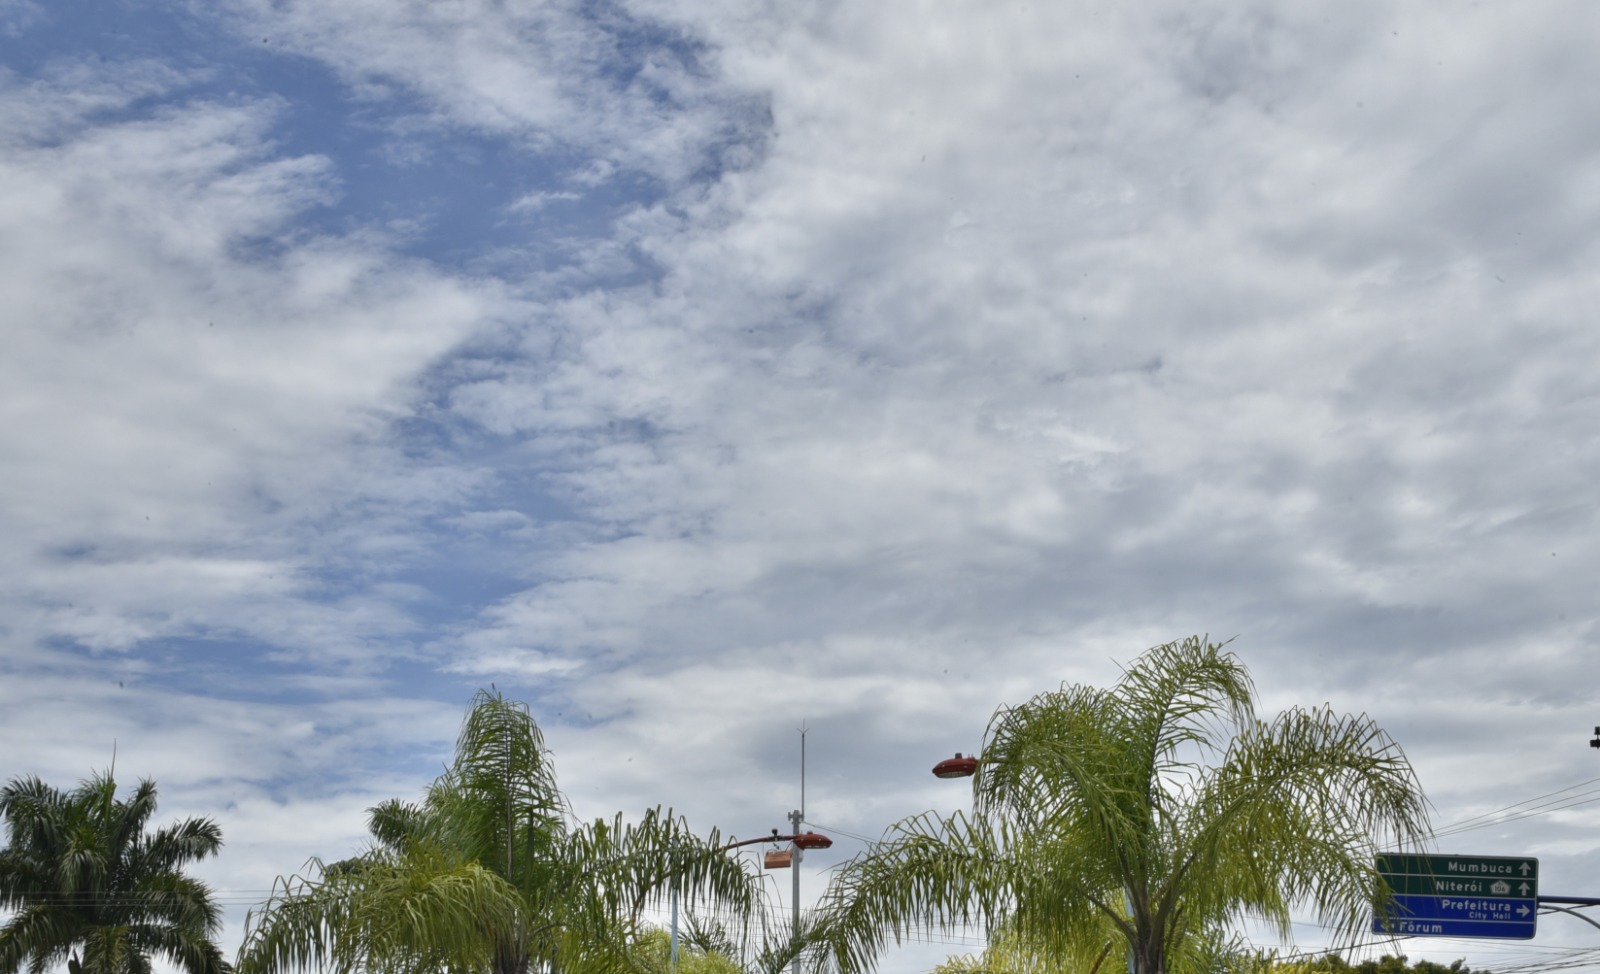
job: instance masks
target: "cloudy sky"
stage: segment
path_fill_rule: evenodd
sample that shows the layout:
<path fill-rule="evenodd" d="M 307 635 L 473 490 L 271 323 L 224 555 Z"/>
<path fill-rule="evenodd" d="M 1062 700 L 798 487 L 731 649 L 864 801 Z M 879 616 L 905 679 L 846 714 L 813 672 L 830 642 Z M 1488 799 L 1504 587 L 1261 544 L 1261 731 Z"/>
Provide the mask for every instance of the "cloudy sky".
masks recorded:
<path fill-rule="evenodd" d="M 1197 632 L 1233 638 L 1271 710 L 1303 703 L 1371 713 L 1406 747 L 1444 827 L 1484 814 L 1440 850 L 1540 857 L 1545 892 L 1600 897 L 1596 668 L 1600 363 L 1600 8 L 1585 0 L 1466 3 L 1011 0 L 0 0 L 0 778 L 35 772 L 65 786 L 104 766 L 159 781 L 163 816 L 210 815 L 225 829 L 227 852 L 202 870 L 231 908 L 225 947 L 276 876 L 359 848 L 366 806 L 419 791 L 445 761 L 467 701 L 490 683 L 533 707 L 578 810 L 588 816 L 671 805 L 698 826 L 752 837 L 782 824 L 799 797 L 799 727 L 808 727 L 807 817 L 840 841 L 802 872 L 808 900 L 835 865 L 904 814 L 963 806 L 967 792 L 927 774 L 937 758 L 977 748 L 992 710 L 1067 681 L 1106 683 L 1144 647 Z M 1586 958 L 1600 932 L 1558 914 L 1530 942 L 1406 941 L 1406 953 L 1525 972 Z M 893 955 L 884 970 L 914 973 L 971 943 L 945 941 Z"/>

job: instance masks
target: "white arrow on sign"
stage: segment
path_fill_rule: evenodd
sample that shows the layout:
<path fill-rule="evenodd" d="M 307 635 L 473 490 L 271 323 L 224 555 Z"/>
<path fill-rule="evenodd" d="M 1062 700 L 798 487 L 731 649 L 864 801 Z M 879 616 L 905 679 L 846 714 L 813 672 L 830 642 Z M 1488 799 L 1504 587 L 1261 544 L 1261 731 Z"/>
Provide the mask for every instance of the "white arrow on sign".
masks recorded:
<path fill-rule="evenodd" d="M 1531 870 L 1530 865 L 1525 862 L 1521 864 L 1521 869 L 1524 876 L 1526 878 Z"/>
<path fill-rule="evenodd" d="M 1517 911 L 1519 915 L 1527 916 L 1530 911 L 1528 907 L 1524 906 Z"/>
<path fill-rule="evenodd" d="M 1529 892 L 1529 887 L 1527 883 L 1523 882 L 1520 887 L 1520 891 L 1525 897 Z"/>

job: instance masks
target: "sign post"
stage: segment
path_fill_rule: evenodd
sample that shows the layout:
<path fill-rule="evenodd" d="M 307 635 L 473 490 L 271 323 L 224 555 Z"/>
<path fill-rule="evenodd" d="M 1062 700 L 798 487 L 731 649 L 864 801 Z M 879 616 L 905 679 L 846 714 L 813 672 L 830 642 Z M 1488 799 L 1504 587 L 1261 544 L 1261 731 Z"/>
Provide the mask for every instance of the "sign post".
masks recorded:
<path fill-rule="evenodd" d="M 1381 898 L 1374 908 L 1372 932 L 1390 935 L 1530 939 L 1536 932 L 1538 862 L 1533 858 L 1382 853 L 1376 857 L 1377 871 L 1393 898 L 1386 904 Z"/>

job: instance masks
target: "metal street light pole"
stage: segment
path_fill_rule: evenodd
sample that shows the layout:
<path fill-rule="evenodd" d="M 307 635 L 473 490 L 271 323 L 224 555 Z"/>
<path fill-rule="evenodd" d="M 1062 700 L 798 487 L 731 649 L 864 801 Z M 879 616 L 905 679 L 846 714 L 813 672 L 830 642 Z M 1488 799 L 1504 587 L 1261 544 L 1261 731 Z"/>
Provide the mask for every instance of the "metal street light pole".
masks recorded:
<path fill-rule="evenodd" d="M 791 811 L 787 816 L 793 828 L 792 834 L 782 835 L 775 828 L 770 835 L 730 842 L 715 849 L 718 853 L 761 843 L 790 842 L 790 848 L 786 853 L 770 852 L 764 863 L 766 868 L 792 868 L 792 913 L 793 935 L 798 938 L 800 930 L 800 890 L 799 867 L 805 850 L 831 848 L 832 839 L 821 833 L 800 830 L 804 819 L 805 771 L 805 729 L 801 730 L 801 808 Z M 674 859 L 671 878 L 672 885 L 669 891 L 670 913 L 670 963 L 675 966 L 679 957 L 678 882 L 677 872 L 678 864 Z M 792 974 L 800 974 L 800 958 L 797 952 L 791 967 Z"/>
<path fill-rule="evenodd" d="M 792 826 L 791 834 L 781 836 L 775 828 L 771 835 L 728 843 L 714 850 L 719 853 L 746 846 L 768 842 L 790 842 L 791 849 L 787 859 L 780 864 L 769 859 L 765 864 L 767 868 L 793 868 L 792 885 L 792 922 L 793 936 L 798 938 L 800 931 L 800 886 L 799 867 L 805 850 L 830 848 L 832 844 L 831 838 L 817 832 L 801 832 L 804 816 L 805 794 L 805 744 L 806 728 L 801 727 L 800 808 L 792 811 L 787 816 Z M 675 857 L 670 867 L 671 887 L 669 891 L 670 917 L 669 964 L 676 968 L 679 955 L 678 863 Z M 800 958 L 797 952 L 791 967 L 792 974 L 800 974 Z"/>
<path fill-rule="evenodd" d="M 800 931 L 800 865 L 803 859 L 802 847 L 796 842 L 792 867 L 792 936 L 798 938 Z M 803 813 L 797 808 L 790 813 L 789 818 L 795 833 L 799 834 Z M 799 955 L 797 951 L 791 965 L 791 974 L 799 974 Z"/>
<path fill-rule="evenodd" d="M 797 944 L 800 934 L 800 866 L 803 859 L 803 852 L 798 842 L 795 842 L 792 881 L 792 938 Z M 800 731 L 800 807 L 792 811 L 789 817 L 793 833 L 799 835 L 804 815 L 805 800 L 806 738 L 807 729 L 803 722 Z M 800 954 L 797 950 L 791 964 L 791 974 L 800 974 Z"/>

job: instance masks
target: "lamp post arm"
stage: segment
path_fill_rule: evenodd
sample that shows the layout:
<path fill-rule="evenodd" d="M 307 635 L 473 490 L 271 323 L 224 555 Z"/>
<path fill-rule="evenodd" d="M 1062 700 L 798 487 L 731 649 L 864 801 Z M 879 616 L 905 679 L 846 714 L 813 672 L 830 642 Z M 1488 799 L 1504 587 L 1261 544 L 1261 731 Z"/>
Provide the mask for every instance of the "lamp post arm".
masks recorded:
<path fill-rule="evenodd" d="M 736 848 L 769 842 L 775 843 L 780 842 L 793 842 L 818 834 L 806 832 L 808 833 L 782 834 L 775 833 L 765 836 L 732 842 L 719 847 L 716 851 L 725 851 Z"/>
<path fill-rule="evenodd" d="M 1541 900 L 1538 905 L 1543 909 L 1563 912 L 1574 916 L 1600 929 L 1600 923 L 1592 918 L 1582 914 L 1571 908 L 1560 906 Z"/>
<path fill-rule="evenodd" d="M 719 847 L 716 851 L 726 851 L 736 848 L 768 842 L 792 841 L 795 836 L 791 835 L 780 835 L 775 833 L 750 839 L 734 841 Z"/>

